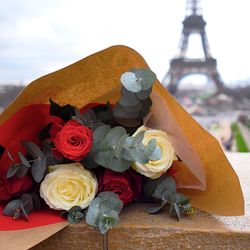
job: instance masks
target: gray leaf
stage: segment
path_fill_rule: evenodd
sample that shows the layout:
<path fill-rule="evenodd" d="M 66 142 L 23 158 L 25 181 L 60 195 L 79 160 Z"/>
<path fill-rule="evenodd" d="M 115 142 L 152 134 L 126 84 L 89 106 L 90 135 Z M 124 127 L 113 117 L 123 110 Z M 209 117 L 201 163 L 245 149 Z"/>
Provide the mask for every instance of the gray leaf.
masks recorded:
<path fill-rule="evenodd" d="M 127 72 L 123 73 L 120 80 L 121 80 L 121 82 L 126 89 L 132 92 L 138 92 L 142 90 L 142 87 L 140 81 L 139 82 L 137 75 L 136 77 L 135 73 L 131 72 Z"/>

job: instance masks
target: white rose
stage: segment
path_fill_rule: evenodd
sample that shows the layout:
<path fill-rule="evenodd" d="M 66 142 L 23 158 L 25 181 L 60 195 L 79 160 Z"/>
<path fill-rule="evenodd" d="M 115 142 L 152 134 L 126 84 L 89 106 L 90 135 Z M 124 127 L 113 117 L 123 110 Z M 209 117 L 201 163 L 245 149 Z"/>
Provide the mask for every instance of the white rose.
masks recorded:
<path fill-rule="evenodd" d="M 41 196 L 49 206 L 50 208 L 58 210 L 68 210 L 74 206 L 79 206 L 83 209 L 89 206 L 90 203 L 94 198 L 97 192 L 98 186 L 97 180 L 95 176 L 89 171 L 85 169 L 80 163 L 74 163 L 70 164 L 66 164 L 56 165 L 49 167 L 50 173 L 46 175 L 40 186 L 40 194 Z"/>
<path fill-rule="evenodd" d="M 144 145 L 148 145 L 149 141 L 152 139 L 156 139 L 157 145 L 161 150 L 162 154 L 162 155 L 161 159 L 155 161 L 151 160 L 146 164 L 141 164 L 137 162 L 132 163 L 132 168 L 139 173 L 143 175 L 152 179 L 154 179 L 158 178 L 170 168 L 173 162 L 173 160 L 177 159 L 173 148 L 168 138 L 168 134 L 163 131 L 159 130 L 147 129 L 146 127 L 142 126 L 135 132 L 134 136 L 135 135 L 137 134 L 141 131 L 145 131 L 144 137 L 142 142 Z"/>

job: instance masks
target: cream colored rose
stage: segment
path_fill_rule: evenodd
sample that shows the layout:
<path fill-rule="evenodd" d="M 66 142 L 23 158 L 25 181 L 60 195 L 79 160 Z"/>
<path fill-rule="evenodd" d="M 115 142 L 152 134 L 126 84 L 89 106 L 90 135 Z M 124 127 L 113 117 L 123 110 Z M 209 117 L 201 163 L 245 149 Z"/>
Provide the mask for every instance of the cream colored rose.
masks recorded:
<path fill-rule="evenodd" d="M 170 168 L 173 162 L 173 160 L 177 159 L 173 148 L 168 138 L 168 134 L 163 131 L 159 130 L 147 129 L 147 128 L 143 126 L 139 128 L 138 129 L 134 135 L 138 134 L 139 132 L 144 130 L 145 132 L 144 137 L 142 142 L 144 145 L 148 145 L 149 141 L 152 139 L 156 139 L 157 145 L 161 150 L 162 154 L 162 155 L 161 159 L 155 161 L 151 160 L 146 164 L 141 164 L 137 162 L 132 163 L 132 168 L 133 168 L 138 172 L 143 175 L 152 179 L 154 179 L 158 178 Z"/>
<path fill-rule="evenodd" d="M 74 206 L 80 206 L 82 209 L 88 207 L 90 203 L 94 198 L 97 192 L 98 186 L 97 180 L 95 176 L 89 171 L 85 169 L 80 163 L 74 163 L 70 164 L 66 164 L 56 165 L 49 167 L 50 173 L 46 175 L 40 187 L 40 194 L 41 196 L 49 206 L 50 208 L 58 210 L 68 210 Z"/>

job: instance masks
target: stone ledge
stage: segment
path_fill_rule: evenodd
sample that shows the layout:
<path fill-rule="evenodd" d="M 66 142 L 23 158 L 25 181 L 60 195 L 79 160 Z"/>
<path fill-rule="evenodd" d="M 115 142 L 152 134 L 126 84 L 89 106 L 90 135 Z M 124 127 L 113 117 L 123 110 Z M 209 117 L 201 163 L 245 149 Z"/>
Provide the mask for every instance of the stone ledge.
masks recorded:
<path fill-rule="evenodd" d="M 144 212 L 145 204 L 133 204 L 123 210 L 121 217 L 121 224 L 117 227 L 112 229 L 107 236 L 106 248 L 103 247 L 104 243 L 104 237 L 99 232 L 83 223 L 76 225 L 71 225 L 34 247 L 33 250 L 46 249 L 50 250 L 63 249 L 72 249 L 76 250 L 85 249 L 93 250 L 98 249 L 122 250 L 137 249 L 155 249 L 159 250 L 172 249 L 200 249 L 204 250 L 225 249 L 250 249 L 250 191 L 249 187 L 250 183 L 250 154 L 229 154 L 227 155 L 239 177 L 242 187 L 245 200 L 245 215 L 236 217 L 213 216 L 207 213 L 199 211 L 195 214 L 190 216 L 186 216 L 179 222 L 174 218 L 163 212 L 156 215 L 149 215 Z"/>

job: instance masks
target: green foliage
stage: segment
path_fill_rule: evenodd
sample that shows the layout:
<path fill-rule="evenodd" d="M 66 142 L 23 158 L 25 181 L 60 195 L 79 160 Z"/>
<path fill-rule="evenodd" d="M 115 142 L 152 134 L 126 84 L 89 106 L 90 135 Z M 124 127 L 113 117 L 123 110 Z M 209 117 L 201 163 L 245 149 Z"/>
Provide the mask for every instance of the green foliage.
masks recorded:
<path fill-rule="evenodd" d="M 18 164 L 14 164 L 10 166 L 7 172 L 7 173 L 6 177 L 9 178 L 13 177 L 16 173 L 17 172 L 19 167 Z"/>
<path fill-rule="evenodd" d="M 133 69 L 128 72 L 125 72 L 121 77 L 121 81 L 124 87 L 128 90 L 135 93 L 139 93 L 138 92 L 147 90 L 151 88 L 156 78 L 156 76 L 153 72 L 148 69 Z"/>
<path fill-rule="evenodd" d="M 25 148 L 28 154 L 35 159 L 36 158 L 43 158 L 44 156 L 44 155 L 40 148 L 34 143 L 29 141 L 24 140 L 20 142 L 22 143 L 22 144 Z"/>
<path fill-rule="evenodd" d="M 45 172 L 47 168 L 46 162 L 46 158 L 44 157 L 42 158 L 38 158 L 33 161 L 33 163 L 31 167 L 31 171 L 33 179 L 38 183 L 40 183 L 42 180 L 45 174 Z"/>
<path fill-rule="evenodd" d="M 123 172 L 127 170 L 130 166 L 132 162 L 138 162 L 142 164 L 147 164 L 153 155 L 155 160 L 161 153 L 157 147 L 155 139 L 152 139 L 146 147 L 142 142 L 144 137 L 144 131 L 142 131 L 135 136 L 129 136 L 126 131 L 123 127 L 119 126 L 112 128 L 108 125 L 101 125 L 94 131 L 93 138 L 93 146 L 89 154 L 85 160 L 84 158 L 84 164 L 89 168 L 94 168 L 99 165 L 117 172 Z"/>
<path fill-rule="evenodd" d="M 105 233 L 114 226 L 115 226 L 120 223 L 119 222 L 119 214 L 123 208 L 123 204 L 121 200 L 119 199 L 118 195 L 112 192 L 101 192 L 91 203 L 87 211 L 86 216 L 86 223 L 92 226 L 99 228 L 100 232 L 103 234 Z"/>
<path fill-rule="evenodd" d="M 175 214 L 177 217 L 179 221 L 181 217 L 181 213 L 187 213 L 191 210 L 190 199 L 188 198 L 184 195 L 180 193 L 177 193 L 176 186 L 176 184 L 174 178 L 170 176 L 163 176 L 158 179 L 154 180 L 148 180 L 144 187 L 144 191 L 147 196 L 152 197 L 154 198 L 157 203 L 157 205 L 153 207 L 150 207 L 146 209 L 147 212 L 153 214 L 158 212 L 162 210 L 166 205 L 170 205 L 170 214 Z"/>
<path fill-rule="evenodd" d="M 115 106 L 113 110 L 113 114 L 116 121 L 120 124 L 126 127 L 133 127 L 140 126 L 141 122 L 141 119 L 145 117 L 148 113 L 152 104 L 149 96 L 150 96 L 152 89 L 153 84 L 156 78 L 156 76 L 153 72 L 148 69 L 132 69 L 128 72 L 125 72 L 121 77 L 122 88 L 121 89 L 121 97 L 119 101 Z"/>
<path fill-rule="evenodd" d="M 13 200 L 9 202 L 8 202 L 3 211 L 3 214 L 6 216 L 10 216 L 14 217 L 19 212 L 19 216 L 20 218 L 20 214 L 19 210 L 24 206 L 23 201 L 20 199 L 16 199 L 14 200 Z"/>
<path fill-rule="evenodd" d="M 78 223 L 85 218 L 85 214 L 84 210 L 80 209 L 82 208 L 78 206 L 75 206 L 73 207 L 67 211 L 63 211 L 61 214 L 64 218 L 68 220 L 70 224 L 74 224 Z"/>
<path fill-rule="evenodd" d="M 31 167 L 30 163 L 29 162 L 21 152 L 18 152 L 18 155 L 21 162 L 20 163 L 16 163 L 9 151 L 8 154 L 8 156 L 13 163 L 12 164 L 9 168 L 7 172 L 6 178 L 10 178 L 16 175 L 16 176 L 20 178 L 26 175 L 29 167 Z"/>
<path fill-rule="evenodd" d="M 18 218 L 23 217 L 28 221 L 29 221 L 28 214 L 35 209 L 40 209 L 41 205 L 39 196 L 34 192 L 30 193 L 25 193 L 21 195 L 20 199 L 16 199 L 9 202 L 8 202 L 3 211 L 3 214 L 6 216 L 10 216 L 14 218 L 15 219 L 20 219 Z"/>
<path fill-rule="evenodd" d="M 90 109 L 82 114 L 81 113 L 76 107 L 75 109 L 75 115 L 71 117 L 72 119 L 77 121 L 85 126 L 86 126 L 94 130 L 97 127 L 103 124 L 102 120 L 108 119 L 106 118 L 108 117 L 104 118 L 101 116 L 105 116 L 106 113 L 104 112 L 101 114 L 99 114 L 99 118 L 92 109 Z"/>
<path fill-rule="evenodd" d="M 24 146 L 26 150 L 28 155 L 32 157 L 34 159 L 29 160 L 25 157 L 23 153 L 19 152 L 18 151 L 18 156 L 20 161 L 19 163 L 15 162 L 15 161 L 11 154 L 8 151 L 8 155 L 10 159 L 13 163 L 12 164 L 8 169 L 6 177 L 10 178 L 14 176 L 20 178 L 26 175 L 30 168 L 33 179 L 38 183 L 40 183 L 43 179 L 46 172 L 48 166 L 57 164 L 60 161 L 56 159 L 53 155 L 51 151 L 51 145 L 45 141 L 43 152 L 35 143 L 28 141 L 21 141 L 22 145 Z"/>
<path fill-rule="evenodd" d="M 237 123 L 233 123 L 231 127 L 233 133 L 235 138 L 238 152 L 249 152 L 250 149 L 248 147 L 246 143 L 238 126 Z"/>

